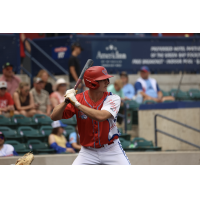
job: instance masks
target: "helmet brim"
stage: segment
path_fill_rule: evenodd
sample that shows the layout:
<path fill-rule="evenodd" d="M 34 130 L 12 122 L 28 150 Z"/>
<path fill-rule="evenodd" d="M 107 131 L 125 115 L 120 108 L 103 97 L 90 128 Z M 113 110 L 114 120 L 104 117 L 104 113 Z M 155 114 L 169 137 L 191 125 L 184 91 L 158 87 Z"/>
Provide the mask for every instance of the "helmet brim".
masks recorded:
<path fill-rule="evenodd" d="M 104 75 L 102 76 L 101 76 L 95 79 L 95 81 L 98 81 L 107 79 L 112 77 L 114 76 L 108 75 Z"/>

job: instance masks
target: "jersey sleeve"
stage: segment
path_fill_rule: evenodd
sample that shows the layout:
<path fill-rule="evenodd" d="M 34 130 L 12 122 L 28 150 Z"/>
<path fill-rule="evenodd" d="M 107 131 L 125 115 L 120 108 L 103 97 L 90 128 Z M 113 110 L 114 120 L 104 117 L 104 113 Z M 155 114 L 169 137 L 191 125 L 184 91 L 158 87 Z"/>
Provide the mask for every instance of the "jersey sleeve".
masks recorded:
<path fill-rule="evenodd" d="M 67 119 L 72 117 L 75 113 L 75 108 L 70 102 L 66 107 L 63 113 L 62 118 L 63 119 Z"/>
<path fill-rule="evenodd" d="M 140 82 L 136 82 L 135 85 L 135 92 L 137 93 L 138 90 L 143 90 L 142 86 Z"/>
<path fill-rule="evenodd" d="M 159 86 L 160 85 L 156 84 L 157 90 L 158 93 L 160 90 Z"/>
<path fill-rule="evenodd" d="M 119 96 L 117 95 L 112 95 L 108 96 L 104 102 L 102 107 L 101 110 L 106 110 L 112 114 L 112 115 L 114 119 L 117 115 L 120 107 L 121 100 Z"/>

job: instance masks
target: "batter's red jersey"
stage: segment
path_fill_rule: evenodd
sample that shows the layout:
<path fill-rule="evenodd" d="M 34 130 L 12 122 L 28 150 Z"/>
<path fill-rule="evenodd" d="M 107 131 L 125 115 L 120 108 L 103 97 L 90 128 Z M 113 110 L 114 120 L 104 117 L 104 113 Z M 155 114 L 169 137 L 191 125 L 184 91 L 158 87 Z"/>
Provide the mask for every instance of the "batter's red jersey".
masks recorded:
<path fill-rule="evenodd" d="M 88 94 L 88 90 L 84 92 L 77 95 L 76 96 L 77 99 L 81 104 L 94 109 L 99 110 L 105 110 L 109 111 L 112 115 L 112 118 L 110 118 L 102 122 L 99 122 L 91 119 L 78 109 L 71 104 L 68 104 L 64 110 L 62 118 L 65 119 L 71 118 L 75 113 L 76 115 L 77 121 L 80 138 L 80 142 L 81 146 L 98 148 L 105 144 L 107 144 L 111 142 L 115 139 L 117 139 L 120 133 L 119 132 L 116 125 L 117 114 L 119 110 L 121 101 L 119 96 L 117 95 L 113 95 L 113 94 L 109 92 L 105 92 L 103 96 L 98 102 L 94 103 L 90 98 Z"/>

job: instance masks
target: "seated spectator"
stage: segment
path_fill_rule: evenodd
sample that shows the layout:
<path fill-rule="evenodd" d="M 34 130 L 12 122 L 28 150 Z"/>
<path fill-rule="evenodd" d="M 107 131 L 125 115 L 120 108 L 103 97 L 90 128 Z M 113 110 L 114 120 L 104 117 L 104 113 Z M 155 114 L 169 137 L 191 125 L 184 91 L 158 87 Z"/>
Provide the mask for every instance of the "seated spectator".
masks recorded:
<path fill-rule="evenodd" d="M 35 104 L 32 93 L 30 93 L 30 87 L 28 83 L 21 82 L 19 85 L 19 86 L 18 90 L 14 93 L 13 98 L 15 105 L 16 110 L 21 114 L 27 117 L 32 117 L 35 113 L 36 115 L 36 109 L 38 109 L 39 105 L 37 104 Z"/>
<path fill-rule="evenodd" d="M 18 87 L 20 82 L 21 82 L 20 78 L 18 78 L 18 77 L 14 75 L 13 69 L 13 65 L 12 65 L 8 62 L 6 63 L 2 66 L 3 71 L 3 75 L 0 77 L 0 81 L 6 81 L 7 83 L 7 92 L 11 94 L 12 97 L 14 93 Z"/>
<path fill-rule="evenodd" d="M 124 99 L 124 94 L 122 90 L 123 84 L 121 79 L 116 79 L 114 83 L 114 84 L 109 85 L 107 89 L 108 92 L 112 92 L 112 93 L 117 95 L 123 99 Z"/>
<path fill-rule="evenodd" d="M 51 94 L 50 97 L 51 104 L 53 108 L 64 101 L 65 98 L 64 97 L 65 94 L 67 89 L 67 82 L 62 78 L 61 78 L 57 80 L 56 83 L 55 87 L 56 91 Z"/>
<path fill-rule="evenodd" d="M 128 83 L 128 74 L 124 71 L 125 72 L 121 72 L 120 77 L 121 81 L 122 79 L 123 86 L 122 90 L 125 97 L 125 98 L 129 99 L 133 99 L 133 98 L 135 94 L 135 90 L 133 86 L 133 85 Z"/>
<path fill-rule="evenodd" d="M 51 107 L 50 103 L 49 94 L 47 91 L 42 89 L 43 87 L 43 80 L 41 78 L 37 77 L 35 77 L 33 81 L 34 83 L 34 88 L 31 89 L 30 93 L 32 93 L 34 100 L 35 103 L 38 104 L 37 113 L 42 114 L 46 114 L 44 115 L 50 116 L 51 112 Z"/>
<path fill-rule="evenodd" d="M 0 81 L 0 114 L 4 114 L 9 113 L 9 112 L 14 114 L 18 114 L 18 112 L 16 111 L 14 111 L 14 102 L 10 94 L 11 93 L 9 93 L 5 90 L 7 90 L 7 83 L 4 81 Z"/>
<path fill-rule="evenodd" d="M 52 92 L 53 94 L 52 85 L 49 81 L 48 83 L 49 74 L 46 72 L 48 71 L 46 71 L 42 69 L 42 70 L 39 71 L 37 75 L 37 77 L 40 77 L 43 81 L 44 85 L 43 83 L 43 88 L 42 89 L 46 90 L 49 94 L 49 96 Z"/>
<path fill-rule="evenodd" d="M 76 124 L 76 132 L 74 132 L 70 133 L 69 137 L 69 141 L 72 146 L 75 150 L 77 152 L 81 149 L 80 140 L 78 132 L 78 127 Z"/>
<path fill-rule="evenodd" d="M 71 146 L 67 141 L 64 135 L 63 134 L 64 129 L 63 128 L 67 126 L 64 124 L 59 120 L 57 121 L 55 121 L 51 124 L 53 128 L 52 132 L 49 136 L 48 141 L 50 148 L 54 149 L 57 153 L 62 153 L 66 152 L 75 153 L 74 149 L 72 148 L 71 147 Z"/>
<path fill-rule="evenodd" d="M 15 151 L 13 146 L 9 144 L 4 144 L 5 140 L 5 137 L 3 133 L 1 131 L 0 134 L 0 157 L 16 156 L 18 156 L 18 155 Z"/>
<path fill-rule="evenodd" d="M 137 79 L 137 83 L 136 81 L 135 86 L 136 94 L 138 91 L 142 91 L 140 92 L 143 97 L 143 101 L 148 100 L 153 100 L 157 102 L 162 102 L 166 100 L 175 100 L 174 97 L 170 96 L 163 97 L 162 91 L 160 91 L 160 89 L 156 80 L 152 78 L 149 78 L 150 72 L 149 68 L 147 66 L 141 67 L 140 71 L 140 75 L 141 77 Z"/>

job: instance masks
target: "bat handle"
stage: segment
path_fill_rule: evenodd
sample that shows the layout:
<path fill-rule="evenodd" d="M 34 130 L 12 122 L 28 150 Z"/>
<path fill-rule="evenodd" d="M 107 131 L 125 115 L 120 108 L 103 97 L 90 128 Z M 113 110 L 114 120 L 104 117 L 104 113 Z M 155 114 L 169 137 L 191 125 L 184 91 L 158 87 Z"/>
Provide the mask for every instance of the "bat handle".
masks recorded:
<path fill-rule="evenodd" d="M 74 87 L 75 91 L 76 90 L 78 86 L 81 82 L 81 78 L 80 80 L 79 78 L 75 86 Z"/>

